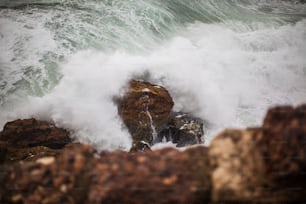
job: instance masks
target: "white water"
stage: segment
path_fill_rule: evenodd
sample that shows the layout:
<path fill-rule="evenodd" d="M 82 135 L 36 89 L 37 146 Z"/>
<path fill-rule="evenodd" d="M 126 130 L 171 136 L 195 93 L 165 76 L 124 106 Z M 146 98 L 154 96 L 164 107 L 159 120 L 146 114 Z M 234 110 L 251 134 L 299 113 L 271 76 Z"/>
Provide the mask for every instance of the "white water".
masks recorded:
<path fill-rule="evenodd" d="M 210 123 L 205 129 L 208 143 L 219 131 L 226 127 L 243 127 L 260 125 L 266 111 L 271 106 L 278 104 L 288 104 L 295 105 L 306 102 L 306 20 L 301 20 L 295 24 L 275 25 L 255 24 L 251 26 L 244 23 L 235 22 L 230 21 L 208 24 L 199 22 L 191 23 L 184 29 L 176 33 L 171 38 L 143 54 L 139 52 L 131 52 L 119 49 L 113 52 L 108 52 L 95 49 L 78 50 L 66 58 L 66 62 L 60 63 L 62 78 L 56 86 L 41 97 L 31 96 L 19 97 L 18 92 L 5 98 L 6 103 L 1 106 L 0 123 L 0 128 L 8 121 L 13 119 L 33 117 L 54 122 L 59 126 L 67 128 L 72 131 L 77 140 L 93 144 L 98 149 L 129 149 L 131 142 L 130 137 L 118 117 L 116 106 L 113 102 L 113 97 L 122 93 L 122 89 L 128 80 L 136 76 L 147 76 L 151 82 L 167 87 L 175 102 L 174 110 L 190 112 Z M 41 32 L 37 36 L 45 36 L 30 44 L 38 47 L 24 52 L 30 54 L 33 50 L 44 51 L 53 49 L 54 40 L 38 25 L 33 32 Z M 1 54 L 1 63 L 2 69 L 9 66 L 6 60 L 19 55 L 7 53 L 5 46 L 12 46 L 12 43 L 6 41 L 9 37 L 3 36 L 1 40 L 1 49 L 7 55 Z M 18 35 L 15 31 L 10 31 L 10 25 L 2 20 L 0 24 L 2 33 Z M 30 64 L 36 61 L 35 54 Z M 11 79 L 12 83 L 19 80 Z"/>

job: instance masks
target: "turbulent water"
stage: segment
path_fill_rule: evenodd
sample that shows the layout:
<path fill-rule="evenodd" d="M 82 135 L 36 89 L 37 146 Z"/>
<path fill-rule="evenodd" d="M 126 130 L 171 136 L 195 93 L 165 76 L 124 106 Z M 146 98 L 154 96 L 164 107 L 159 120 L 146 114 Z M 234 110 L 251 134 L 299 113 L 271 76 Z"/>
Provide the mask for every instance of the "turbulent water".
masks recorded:
<path fill-rule="evenodd" d="M 0 130 L 7 121 L 19 118 L 33 117 L 54 122 L 59 126 L 70 129 L 79 141 L 91 143 L 99 149 L 128 149 L 132 140 L 117 115 L 116 106 L 113 102 L 113 97 L 122 93 L 122 88 L 130 78 L 144 79 L 162 85 L 168 89 L 175 101 L 175 110 L 193 113 L 206 121 L 206 141 L 210 141 L 216 133 L 225 127 L 243 127 L 260 125 L 267 108 L 277 104 L 286 104 L 295 105 L 306 102 L 306 5 L 296 1 L 265 0 L 38 0 L 0 0 Z"/>

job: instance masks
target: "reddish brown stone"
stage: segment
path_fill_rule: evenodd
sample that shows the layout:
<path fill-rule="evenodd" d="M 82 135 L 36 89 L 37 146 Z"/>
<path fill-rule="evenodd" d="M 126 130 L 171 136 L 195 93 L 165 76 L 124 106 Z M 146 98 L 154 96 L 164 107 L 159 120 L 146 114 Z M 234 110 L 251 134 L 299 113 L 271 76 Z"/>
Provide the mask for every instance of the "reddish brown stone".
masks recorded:
<path fill-rule="evenodd" d="M 133 80 L 130 82 L 129 87 L 124 97 L 118 100 L 118 112 L 128 129 L 132 136 L 134 141 L 144 141 L 148 143 L 152 143 L 153 139 L 153 131 L 151 125 L 151 121 L 150 116 L 152 119 L 152 124 L 155 128 L 157 132 L 166 126 L 168 121 L 171 110 L 174 104 L 172 99 L 168 91 L 164 88 L 150 83 Z"/>
<path fill-rule="evenodd" d="M 86 145 L 75 144 L 66 147 L 62 154 L 53 162 L 47 165 L 40 163 L 29 162 L 21 163 L 15 163 L 9 166 L 0 168 L 0 181 L 2 185 L 0 188 L 0 203 L 6 203 L 19 202 L 27 204 L 40 203 L 52 204 L 55 203 L 83 203 L 87 196 L 87 181 L 84 172 L 88 172 L 92 166 L 90 161 L 94 158 L 93 154 L 94 152 L 92 148 Z"/>
<path fill-rule="evenodd" d="M 68 143 L 72 141 L 69 137 L 69 132 L 61 128 L 58 128 L 51 124 L 47 122 L 43 121 L 39 121 L 35 119 L 25 119 L 23 120 L 19 119 L 14 121 L 6 123 L 3 130 L 0 134 L 0 141 L 6 142 L 10 145 L 24 147 L 44 146 L 56 149 L 61 148 Z"/>
<path fill-rule="evenodd" d="M 290 106 L 280 106 L 269 109 L 266 115 L 264 120 L 263 127 L 271 128 L 275 129 L 286 128 L 306 128 L 306 105 L 301 105 L 300 107 L 294 108 Z"/>
<path fill-rule="evenodd" d="M 94 151 L 89 147 L 85 145 L 74 145 L 65 148 L 62 153 L 52 162 L 47 165 L 32 162 L 21 164 L 15 164 L 5 169 L 5 173 L 0 175 L 0 182 L 5 185 L 0 186 L 0 202 L 8 202 L 19 201 L 23 203 L 155 203 L 204 203 L 209 200 L 210 192 L 209 193 L 210 185 L 207 151 L 206 147 L 200 147 L 182 152 L 172 149 L 165 149 L 158 151 L 131 154 L 119 151 L 111 153 L 103 152 L 100 154 L 100 158 L 94 155 Z"/>
<path fill-rule="evenodd" d="M 184 153 L 173 149 L 166 149 L 138 154 L 132 155 L 121 152 L 106 155 L 102 154 L 97 168 L 91 172 L 91 182 L 89 194 L 89 203 L 180 203 L 204 203 L 209 200 L 210 192 L 209 193 L 210 186 L 209 171 L 207 155 L 207 151 L 205 147 L 198 147 L 200 148 L 188 150 Z"/>

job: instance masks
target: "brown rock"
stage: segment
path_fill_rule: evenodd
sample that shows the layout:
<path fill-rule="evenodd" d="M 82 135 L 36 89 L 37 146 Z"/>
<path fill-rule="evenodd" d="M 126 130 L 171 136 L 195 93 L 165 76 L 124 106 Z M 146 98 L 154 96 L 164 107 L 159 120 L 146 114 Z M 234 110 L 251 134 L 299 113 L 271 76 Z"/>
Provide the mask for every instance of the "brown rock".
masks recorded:
<path fill-rule="evenodd" d="M 282 106 L 276 107 L 269 109 L 266 115 L 264 120 L 263 127 L 276 129 L 299 128 L 306 128 L 306 104 L 304 105 L 298 106 L 298 107 L 294 109 L 293 107 L 289 106 Z"/>
<path fill-rule="evenodd" d="M 154 131 L 158 132 L 165 127 L 168 121 L 170 113 L 174 103 L 168 91 L 164 88 L 150 83 L 133 80 L 130 80 L 129 88 L 126 93 L 125 96 L 118 100 L 118 112 L 129 131 L 134 141 L 144 141 L 150 144 L 153 142 L 153 135 Z M 154 127 L 153 129 L 152 124 Z"/>
<path fill-rule="evenodd" d="M 180 152 L 173 149 L 166 149 L 138 154 L 133 155 L 120 152 L 114 154 L 102 155 L 98 165 L 104 164 L 102 167 L 91 172 L 92 178 L 89 192 L 88 203 L 204 203 L 210 199 L 210 186 L 209 171 L 207 155 L 207 150 L 204 146 L 199 148 L 184 152 Z M 113 166 L 118 167 L 113 170 Z"/>
<path fill-rule="evenodd" d="M 49 163 L 45 164 L 28 162 L 24 163 L 16 163 L 4 170 L 5 174 L 0 174 L 0 181 L 3 185 L 0 188 L 0 202 L 7 203 L 18 201 L 24 203 L 138 203 L 204 203 L 210 200 L 210 184 L 209 169 L 207 155 L 207 148 L 203 147 L 199 147 L 182 152 L 172 149 L 165 149 L 158 151 L 131 154 L 119 151 L 111 153 L 103 152 L 100 154 L 100 158 L 94 155 L 94 151 L 89 147 L 85 145 L 74 145 L 65 148 L 62 154 Z"/>
<path fill-rule="evenodd" d="M 234 202 L 238 201 L 243 202 L 276 203 L 287 202 L 305 202 L 306 184 L 306 148 L 306 122 L 305 105 L 295 109 L 291 107 L 278 107 L 269 110 L 262 128 L 256 128 L 244 130 L 226 130 L 215 138 L 212 142 L 209 151 L 210 160 L 212 168 L 213 201 L 218 202 Z"/>
<path fill-rule="evenodd" d="M 8 142 L 8 145 L 13 145 L 14 147 L 18 146 L 22 147 L 26 147 L 43 146 L 55 149 L 61 148 L 68 143 L 71 142 L 68 131 L 60 128 L 55 127 L 55 126 L 44 121 L 40 121 L 33 119 L 27 119 L 21 120 L 19 119 L 14 121 L 9 122 L 5 125 L 3 130 L 0 134 L 0 141 Z"/>
<path fill-rule="evenodd" d="M 87 195 L 87 178 L 84 174 L 85 172 L 89 172 L 94 152 L 92 148 L 86 145 L 74 144 L 66 147 L 62 154 L 53 161 L 48 163 L 35 162 L 15 163 L 9 166 L 1 167 L 0 182 L 2 184 L 0 188 L 0 203 L 7 203 L 18 202 L 27 204 L 38 203 L 87 203 L 85 202 Z"/>
<path fill-rule="evenodd" d="M 260 186 L 261 187 L 264 171 L 263 164 L 263 157 L 257 149 L 253 139 L 254 131 L 238 130 L 225 130 L 214 139 L 211 144 L 209 150 L 210 163 L 212 167 L 212 183 L 213 187 L 212 192 L 213 201 L 218 202 L 233 202 L 238 201 L 247 202 L 258 199 L 262 193 Z"/>
<path fill-rule="evenodd" d="M 14 147 L 13 145 L 9 145 L 5 143 L 0 143 L 0 163 L 9 164 L 14 162 L 23 161 L 34 161 L 40 158 L 50 156 L 57 156 L 60 152 L 60 150 L 48 148 L 43 146 L 29 147 L 22 148 L 20 147 Z"/>

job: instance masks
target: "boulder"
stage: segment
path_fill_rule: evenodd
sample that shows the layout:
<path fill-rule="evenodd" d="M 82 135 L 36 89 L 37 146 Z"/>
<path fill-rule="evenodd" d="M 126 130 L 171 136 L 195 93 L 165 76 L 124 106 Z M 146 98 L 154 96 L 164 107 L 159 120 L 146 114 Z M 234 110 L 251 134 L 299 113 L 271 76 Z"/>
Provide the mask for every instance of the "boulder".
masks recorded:
<path fill-rule="evenodd" d="M 209 150 L 210 163 L 212 167 L 212 196 L 214 202 L 235 202 L 280 203 L 291 202 L 289 203 L 305 202 L 306 184 L 306 121 L 305 106 L 301 106 L 296 108 L 288 107 L 279 107 L 270 109 L 267 114 L 264 121 L 263 127 L 243 130 L 226 130 L 217 136 L 211 143 Z"/>
<path fill-rule="evenodd" d="M 204 143 L 201 138 L 204 134 L 203 125 L 203 121 L 199 118 L 198 118 L 186 113 L 176 112 L 172 112 L 168 123 L 166 127 L 166 128 L 159 132 L 158 137 L 158 142 L 160 142 L 164 140 L 173 142 L 173 143 L 177 144 L 177 147 L 182 147 L 184 146 L 197 144 Z"/>
<path fill-rule="evenodd" d="M 14 163 L 14 165 L 2 169 L 4 173 L 0 174 L 0 203 L 7 203 L 17 202 L 22 203 L 130 203 L 153 203 L 207 203 L 210 199 L 210 173 L 206 147 L 199 147 L 180 152 L 174 149 L 166 149 L 141 153 L 130 154 L 122 151 L 110 152 L 102 152 L 98 155 L 94 152 L 92 148 L 86 145 L 74 145 L 70 147 L 66 147 L 60 155 L 54 159 L 45 158 L 43 162 L 36 162 Z"/>
<path fill-rule="evenodd" d="M 28 119 L 20 120 L 21 119 L 9 122 L 5 125 L 3 130 L 0 134 L 0 164 L 9 165 L 12 163 L 22 161 L 34 161 L 40 158 L 45 157 L 52 157 L 57 156 L 65 145 L 71 142 L 68 131 L 58 128 L 53 125 L 43 121 L 39 121 L 35 119 Z"/>
<path fill-rule="evenodd" d="M 134 142 L 143 141 L 147 143 L 152 144 L 154 139 L 157 137 L 157 133 L 165 127 L 168 122 L 171 110 L 174 104 L 172 99 L 168 91 L 164 88 L 160 86 L 146 82 L 141 81 L 131 80 L 129 84 L 127 91 L 124 96 L 117 100 L 118 102 L 118 112 L 121 118 L 128 129 L 132 137 Z"/>
<path fill-rule="evenodd" d="M 11 122 L 6 123 L 2 132 L 0 132 L 0 142 L 6 142 L 10 145 L 21 147 L 26 147 L 43 146 L 48 147 L 54 149 L 60 149 L 68 143 L 72 141 L 69 136 L 69 132 L 64 129 L 55 127 L 54 125 L 44 121 L 40 121 L 32 118 L 33 119 L 22 119 L 24 120 L 19 119 Z"/>

